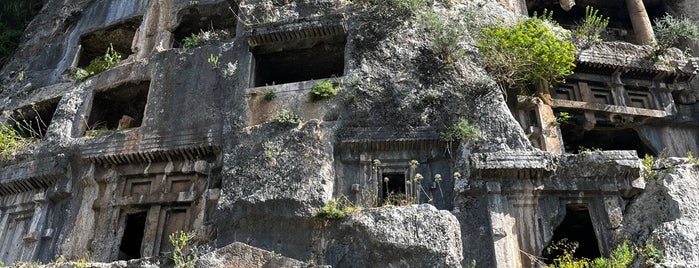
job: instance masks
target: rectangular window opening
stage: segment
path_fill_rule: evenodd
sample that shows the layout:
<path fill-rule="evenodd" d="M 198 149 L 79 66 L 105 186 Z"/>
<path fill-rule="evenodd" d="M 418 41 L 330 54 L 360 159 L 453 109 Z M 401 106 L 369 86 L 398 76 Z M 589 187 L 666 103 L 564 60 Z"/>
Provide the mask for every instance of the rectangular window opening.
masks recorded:
<path fill-rule="evenodd" d="M 236 1 L 228 1 L 217 4 L 209 5 L 195 5 L 180 11 L 178 15 L 179 26 L 173 31 L 174 39 L 173 47 L 178 48 L 184 47 L 184 43 L 185 38 L 189 38 L 193 35 L 199 35 L 200 33 L 207 32 L 210 38 L 220 40 L 228 40 L 235 37 L 237 22 L 231 12 L 231 10 L 237 10 Z"/>
<path fill-rule="evenodd" d="M 150 84 L 150 80 L 137 83 L 129 83 L 110 89 L 103 91 L 95 92 L 92 104 L 92 108 L 87 123 L 87 131 L 100 130 L 122 130 L 141 126 L 144 115 Z"/>
<path fill-rule="evenodd" d="M 288 48 L 268 46 L 262 49 L 258 48 L 253 51 L 254 57 L 252 86 L 256 87 L 297 82 L 322 79 L 336 77 L 340 77 L 344 75 L 344 59 L 346 39 L 346 35 L 333 36 L 315 40 L 302 40 L 297 43 L 305 43 L 294 48 Z"/>
<path fill-rule="evenodd" d="M 126 215 L 124 230 L 119 248 L 119 260 L 126 260 L 137 259 L 142 257 L 141 249 L 143 241 L 145 229 L 146 227 L 147 211 Z"/>
<path fill-rule="evenodd" d="M 15 132 L 22 137 L 26 138 L 41 139 L 44 137 L 52 120 L 61 98 L 53 98 L 55 99 L 46 100 L 39 103 L 26 106 L 15 110 L 10 116 L 8 124 L 10 124 Z"/>
<path fill-rule="evenodd" d="M 83 35 L 80 41 L 81 48 L 80 55 L 77 66 L 84 69 L 90 65 L 94 60 L 103 58 L 107 50 L 111 45 L 115 51 L 119 53 L 123 60 L 132 54 L 132 44 L 135 34 L 140 26 L 142 19 L 141 17 L 137 17 L 112 26 Z"/>

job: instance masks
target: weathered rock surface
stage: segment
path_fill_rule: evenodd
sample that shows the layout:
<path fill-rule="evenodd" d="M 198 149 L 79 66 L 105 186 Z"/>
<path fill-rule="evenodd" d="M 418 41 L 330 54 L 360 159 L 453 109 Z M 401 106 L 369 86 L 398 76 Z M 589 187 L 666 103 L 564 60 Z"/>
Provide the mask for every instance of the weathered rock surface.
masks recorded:
<path fill-rule="evenodd" d="M 199 267 L 203 268 L 208 267 L 235 268 L 262 268 L 285 267 L 308 267 L 308 264 L 300 261 L 281 256 L 276 253 L 256 248 L 242 243 L 236 242 L 218 249 L 210 253 L 203 255 L 196 263 L 195 267 Z"/>
<path fill-rule="evenodd" d="M 449 211 L 440 211 L 430 205 L 425 204 L 402 207 L 386 206 L 388 207 L 362 209 L 351 213 L 344 221 L 329 221 L 325 223 L 326 236 L 321 241 L 326 244 L 325 262 L 335 267 L 460 267 L 460 263 L 463 258 L 462 251 L 461 233 L 458 220 Z"/>
<path fill-rule="evenodd" d="M 699 221 L 699 172 L 699 166 L 688 164 L 680 164 L 671 169 L 657 170 L 660 174 L 648 181 L 644 192 L 634 199 L 628 207 L 622 223 L 624 234 L 639 245 L 652 244 L 664 251 L 665 259 L 661 264 L 662 267 L 699 267 L 699 261 Z"/>

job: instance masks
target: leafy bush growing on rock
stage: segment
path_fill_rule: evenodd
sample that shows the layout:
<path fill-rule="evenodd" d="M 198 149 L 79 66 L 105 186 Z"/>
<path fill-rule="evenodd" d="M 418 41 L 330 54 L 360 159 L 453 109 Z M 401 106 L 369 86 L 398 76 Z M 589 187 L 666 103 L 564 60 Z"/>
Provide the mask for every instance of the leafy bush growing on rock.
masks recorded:
<path fill-rule="evenodd" d="M 565 77 L 573 74 L 574 62 L 577 51 L 570 41 L 570 33 L 564 30 L 551 20 L 552 13 L 545 13 L 542 17 L 535 16 L 521 21 L 511 26 L 501 24 L 485 28 L 476 45 L 483 55 L 486 69 L 503 82 L 509 85 L 524 89 L 529 85 L 541 82 L 550 83 L 563 81 Z"/>
<path fill-rule="evenodd" d="M 317 212 L 315 216 L 316 217 L 323 220 L 342 219 L 346 216 L 345 215 L 344 211 L 340 209 L 338 204 L 335 200 L 331 200 Z"/>
<path fill-rule="evenodd" d="M 431 10 L 429 10 L 422 15 L 421 22 L 427 31 L 432 37 L 431 45 L 433 50 L 444 63 L 448 64 L 453 63 L 463 58 L 466 52 L 458 43 L 465 38 L 466 29 L 457 22 L 450 21 L 446 17 Z"/>
<path fill-rule="evenodd" d="M 122 57 L 120 53 L 114 50 L 113 46 L 110 42 L 110 45 L 103 56 L 93 59 L 88 66 L 84 69 L 78 69 L 76 73 L 74 74 L 74 78 L 79 81 L 82 81 L 88 78 L 104 71 L 116 65 L 121 61 Z"/>
<path fill-rule="evenodd" d="M 699 27 L 689 19 L 685 18 L 676 18 L 666 13 L 662 18 L 654 20 L 654 31 L 657 42 L 657 48 L 658 52 L 662 52 L 671 47 L 679 45 L 681 41 L 695 42 L 699 42 Z"/>
<path fill-rule="evenodd" d="M 13 128 L 8 125 L 3 125 L 0 129 L 0 161 L 9 160 L 15 152 L 24 150 L 26 147 L 32 140 L 23 137 L 16 132 Z"/>
<path fill-rule="evenodd" d="M 173 233 L 168 236 L 170 244 L 173 248 L 170 259 L 175 263 L 175 267 L 182 268 L 187 268 L 194 267 L 194 262 L 198 257 L 195 253 L 195 242 L 194 244 L 195 232 L 190 232 L 180 231 Z"/>
<path fill-rule="evenodd" d="M 600 11 L 591 6 L 587 6 L 585 10 L 586 14 L 585 18 L 581 24 L 574 29 L 573 33 L 573 37 L 578 40 L 581 40 L 593 43 L 598 43 L 602 41 L 600 37 L 602 33 L 606 30 L 609 22 L 609 17 L 605 18 L 597 13 Z"/>
<path fill-rule="evenodd" d="M 186 49 L 190 48 L 199 47 L 201 44 L 201 39 L 199 35 L 197 34 L 192 33 L 189 37 L 185 37 L 183 40 L 182 47 Z"/>
<path fill-rule="evenodd" d="M 334 96 L 336 96 L 338 92 L 337 87 L 339 87 L 339 83 L 333 82 L 329 80 L 325 80 L 318 82 L 314 85 L 309 93 L 309 97 L 311 101 L 317 101 Z"/>
<path fill-rule="evenodd" d="M 299 116 L 285 109 L 283 109 L 272 116 L 271 121 L 282 125 L 295 125 L 299 124 L 302 120 L 303 119 Z"/>
<path fill-rule="evenodd" d="M 479 130 L 474 127 L 465 119 L 461 119 L 450 126 L 444 131 L 440 134 L 442 140 L 449 142 L 462 141 L 472 141 L 478 138 L 479 134 Z"/>
<path fill-rule="evenodd" d="M 634 249 L 629 245 L 629 241 L 625 241 L 614 249 L 612 251 L 609 258 L 600 257 L 590 261 L 588 258 L 578 258 L 573 256 L 579 245 L 577 242 L 571 242 L 566 239 L 564 239 L 553 243 L 545 250 L 550 253 L 559 252 L 558 256 L 553 260 L 553 264 L 545 266 L 551 268 L 620 268 L 629 267 L 636 255 Z"/>

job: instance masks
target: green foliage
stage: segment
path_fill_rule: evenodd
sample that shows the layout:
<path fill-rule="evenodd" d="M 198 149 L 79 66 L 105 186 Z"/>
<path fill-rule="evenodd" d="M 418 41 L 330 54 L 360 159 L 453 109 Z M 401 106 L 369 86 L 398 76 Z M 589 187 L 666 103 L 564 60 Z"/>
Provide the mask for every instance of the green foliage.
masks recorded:
<path fill-rule="evenodd" d="M 421 16 L 421 22 L 428 32 L 432 37 L 431 45 L 433 50 L 444 63 L 449 64 L 456 62 L 465 56 L 466 52 L 459 44 L 460 41 L 464 39 L 467 32 L 465 28 L 460 26 L 458 22 L 449 21 L 446 17 L 430 10 Z"/>
<path fill-rule="evenodd" d="M 299 124 L 302 120 L 300 116 L 293 113 L 285 109 L 283 109 L 272 116 L 271 121 L 282 125 L 295 125 Z"/>
<path fill-rule="evenodd" d="M 211 53 L 208 59 L 207 58 L 208 63 L 212 64 L 215 67 L 219 66 L 218 65 L 219 60 L 219 56 L 216 56 L 212 54 Z"/>
<path fill-rule="evenodd" d="M 558 116 L 557 115 L 553 123 L 554 125 L 559 126 L 559 125 L 568 123 L 571 118 L 571 115 L 567 112 L 560 112 Z"/>
<path fill-rule="evenodd" d="M 318 82 L 314 85 L 309 93 L 309 97 L 311 101 L 317 101 L 337 95 L 338 91 L 339 83 L 328 80 L 325 80 Z"/>
<path fill-rule="evenodd" d="M 554 259 L 552 265 L 549 265 L 550 268 L 582 268 L 589 267 L 589 260 L 585 258 L 575 258 L 574 255 L 575 252 L 580 245 L 576 242 L 570 242 L 566 239 L 562 239 L 551 244 L 546 250 L 548 254 L 559 253 Z"/>
<path fill-rule="evenodd" d="M 477 267 L 477 263 L 475 259 L 471 259 L 473 260 L 468 264 L 469 265 L 465 267 L 469 268 L 475 268 Z"/>
<path fill-rule="evenodd" d="M 279 253 L 274 252 L 276 251 L 272 251 L 270 252 L 273 257 L 278 260 L 282 258 L 282 255 Z"/>
<path fill-rule="evenodd" d="M 442 140 L 449 142 L 460 141 L 472 141 L 478 138 L 480 132 L 474 127 L 465 119 L 461 119 L 453 124 L 440 134 Z"/>
<path fill-rule="evenodd" d="M 122 60 L 122 56 L 119 52 L 115 51 L 111 42 L 105 53 L 102 57 L 94 58 L 90 63 L 85 69 L 78 69 L 73 77 L 78 81 L 82 81 L 88 78 L 104 71 L 118 64 Z"/>
<path fill-rule="evenodd" d="M 593 147 L 585 147 L 581 145 L 581 146 L 578 147 L 577 153 L 584 153 L 597 152 L 601 152 L 602 150 L 601 148 Z"/>
<path fill-rule="evenodd" d="M 654 246 L 651 242 L 647 241 L 647 242 L 643 248 L 638 248 L 636 249 L 637 251 L 643 259 L 646 264 L 660 263 L 660 262 L 664 261 L 665 257 L 663 251 L 662 251 Z"/>
<path fill-rule="evenodd" d="M 88 138 L 91 138 L 103 136 L 111 134 L 115 132 L 115 130 L 111 130 L 106 128 L 99 128 L 95 129 L 89 130 L 86 131 L 84 136 Z"/>
<path fill-rule="evenodd" d="M 654 172 L 653 167 L 654 159 L 652 155 L 646 154 L 643 159 L 642 162 L 647 178 L 650 178 L 654 176 L 655 174 L 655 170 Z"/>
<path fill-rule="evenodd" d="M 695 158 L 692 153 L 693 152 L 689 151 L 687 153 L 687 157 L 689 160 L 690 164 L 695 165 L 699 165 L 699 158 Z"/>
<path fill-rule="evenodd" d="M 628 267 L 632 262 L 635 256 L 635 253 L 633 249 L 629 244 L 629 241 L 624 241 L 622 244 L 617 246 L 611 253 L 606 266 L 598 266 L 599 268 L 608 267 L 617 268 L 621 268 Z M 592 266 L 596 268 L 598 267 Z"/>
<path fill-rule="evenodd" d="M 186 49 L 190 48 L 199 47 L 201 44 L 201 39 L 199 35 L 197 34 L 192 33 L 191 36 L 187 37 L 184 38 L 183 41 L 182 47 Z"/>
<path fill-rule="evenodd" d="M 394 6 L 401 10 L 408 11 L 406 12 L 412 13 L 411 14 L 416 12 L 422 8 L 426 8 L 427 4 L 427 0 L 388 0 L 391 1 Z"/>
<path fill-rule="evenodd" d="M 4 59 L 12 54 L 17 47 L 23 34 L 25 28 L 34 16 L 39 11 L 39 7 L 43 4 L 41 0 L 2 0 L 0 6 L 0 67 L 3 63 Z"/>
<path fill-rule="evenodd" d="M 551 12 L 541 17 L 536 16 L 521 21 L 511 26 L 503 25 L 502 24 L 485 28 L 482 34 L 478 39 L 476 45 L 484 57 L 486 69 L 503 82 L 511 86 L 516 86 L 523 90 L 529 84 L 533 84 L 543 81 L 550 83 L 563 81 L 565 77 L 573 74 L 574 63 L 577 52 L 573 44 L 569 41 L 570 37 L 569 33 L 558 28 L 556 23 L 550 20 Z"/>
<path fill-rule="evenodd" d="M 579 246 L 577 242 L 570 242 L 565 239 L 553 243 L 546 250 L 549 254 L 555 252 L 559 254 L 554 260 L 552 265 L 549 265 L 550 268 L 625 268 L 630 266 L 634 259 L 636 254 L 632 247 L 629 245 L 629 241 L 625 241 L 614 249 L 612 251 L 609 258 L 597 258 L 591 261 L 586 258 L 578 258 L 574 257 L 575 252 Z"/>
<path fill-rule="evenodd" d="M 268 141 L 262 144 L 263 148 L 263 152 L 265 157 L 267 160 L 271 160 L 275 158 L 280 152 L 281 151 L 280 147 L 275 144 L 274 142 Z"/>
<path fill-rule="evenodd" d="M 269 88 L 264 92 L 263 99 L 266 101 L 272 101 L 275 97 L 276 99 L 276 89 L 274 88 Z"/>
<path fill-rule="evenodd" d="M 582 40 L 587 41 L 593 43 L 598 43 L 602 41 L 600 37 L 602 33 L 606 30 L 609 22 L 609 17 L 605 18 L 597 13 L 600 11 L 591 6 L 587 6 L 585 10 L 586 14 L 585 18 L 582 23 L 582 24 L 576 27 L 573 32 L 573 37 L 578 40 Z"/>
<path fill-rule="evenodd" d="M 331 200 L 316 213 L 315 217 L 323 220 L 342 219 L 346 216 L 343 210 L 341 210 L 338 204 L 335 200 Z"/>
<path fill-rule="evenodd" d="M 44 135 L 43 130 L 47 127 L 45 122 L 42 121 L 40 116 L 36 116 L 35 118 L 28 118 L 22 110 L 18 110 L 14 115 L 10 115 L 6 114 L 9 120 L 10 124 L 0 123 L 0 161 L 9 160 L 14 153 L 23 151 L 31 143 L 40 140 Z M 39 115 L 36 107 L 32 104 L 32 113 Z"/>
<path fill-rule="evenodd" d="M 664 51 L 671 47 L 678 45 L 682 41 L 699 42 L 699 27 L 689 19 L 685 18 L 676 18 L 666 13 L 662 18 L 654 20 L 654 31 L 657 41 L 658 51 Z"/>
<path fill-rule="evenodd" d="M 173 248 L 170 259 L 174 261 L 175 267 L 182 268 L 194 268 L 194 262 L 197 258 L 194 248 L 194 242 L 195 232 L 185 232 L 180 230 L 180 231 L 173 233 L 168 236 L 170 244 Z"/>

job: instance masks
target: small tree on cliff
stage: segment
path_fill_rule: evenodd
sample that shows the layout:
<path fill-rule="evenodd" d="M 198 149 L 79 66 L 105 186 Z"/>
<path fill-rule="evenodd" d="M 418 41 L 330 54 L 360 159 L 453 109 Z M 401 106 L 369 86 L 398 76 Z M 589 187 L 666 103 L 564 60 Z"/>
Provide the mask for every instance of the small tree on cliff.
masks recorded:
<path fill-rule="evenodd" d="M 570 41 L 571 37 L 569 32 L 562 29 L 551 19 L 552 13 L 546 13 L 542 17 L 535 16 L 521 21 L 510 26 L 501 24 L 485 28 L 483 33 L 477 41 L 477 46 L 484 57 L 486 69 L 503 82 L 509 85 L 523 90 L 535 85 L 545 102 L 551 101 L 548 92 L 549 83 L 563 82 L 565 77 L 573 74 L 574 62 L 577 51 Z"/>

